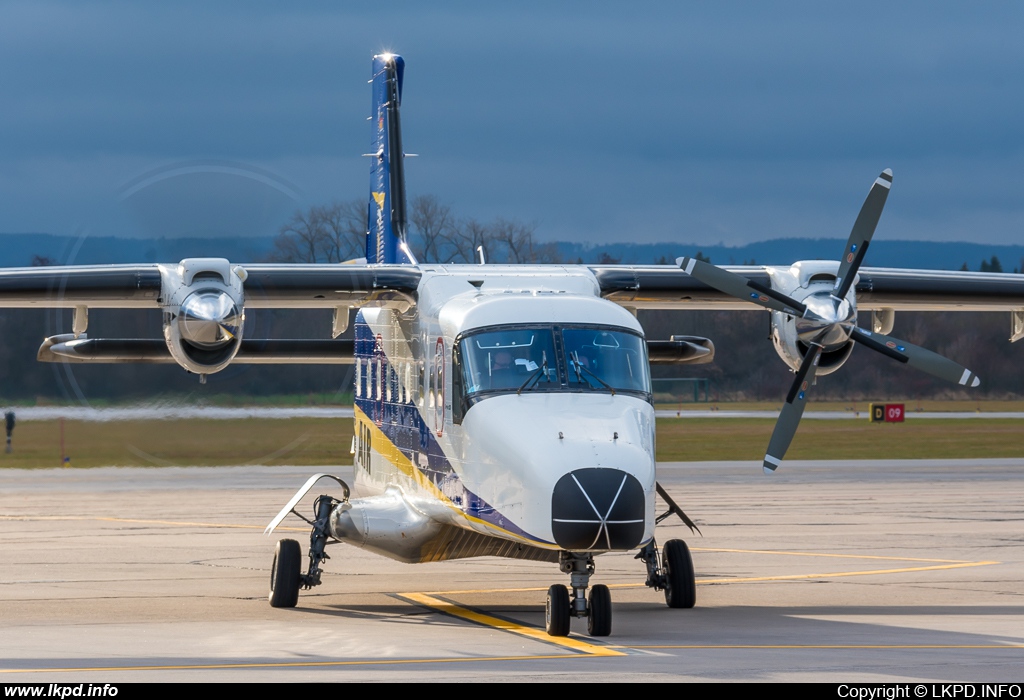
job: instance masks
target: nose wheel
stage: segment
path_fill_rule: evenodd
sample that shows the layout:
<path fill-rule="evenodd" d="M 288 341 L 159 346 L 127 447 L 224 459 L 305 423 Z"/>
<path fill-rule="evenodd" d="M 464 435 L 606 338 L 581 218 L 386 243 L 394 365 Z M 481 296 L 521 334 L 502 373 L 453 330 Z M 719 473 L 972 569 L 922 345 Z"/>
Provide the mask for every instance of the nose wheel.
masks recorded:
<path fill-rule="evenodd" d="M 545 625 L 547 633 L 551 636 L 568 636 L 572 617 L 587 618 L 588 635 L 596 637 L 607 636 L 611 633 L 612 611 L 610 592 L 606 585 L 599 584 L 592 587 L 588 596 L 589 579 L 595 569 L 592 555 L 562 552 L 560 558 L 560 570 L 571 575 L 571 593 L 565 585 L 555 584 L 548 589 L 545 611 Z"/>

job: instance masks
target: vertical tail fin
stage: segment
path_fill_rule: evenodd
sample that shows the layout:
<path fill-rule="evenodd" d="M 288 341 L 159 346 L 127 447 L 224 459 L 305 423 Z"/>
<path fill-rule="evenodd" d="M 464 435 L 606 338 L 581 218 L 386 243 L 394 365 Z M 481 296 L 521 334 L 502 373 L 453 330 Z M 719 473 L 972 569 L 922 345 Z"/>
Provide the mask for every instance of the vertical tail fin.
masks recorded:
<path fill-rule="evenodd" d="M 391 54 L 373 56 L 372 97 L 372 135 L 373 161 L 371 166 L 366 248 L 367 263 L 411 263 L 410 254 L 401 246 L 406 240 L 406 201 L 404 171 L 404 152 L 402 144 L 399 114 L 405 61 L 399 56 Z"/>

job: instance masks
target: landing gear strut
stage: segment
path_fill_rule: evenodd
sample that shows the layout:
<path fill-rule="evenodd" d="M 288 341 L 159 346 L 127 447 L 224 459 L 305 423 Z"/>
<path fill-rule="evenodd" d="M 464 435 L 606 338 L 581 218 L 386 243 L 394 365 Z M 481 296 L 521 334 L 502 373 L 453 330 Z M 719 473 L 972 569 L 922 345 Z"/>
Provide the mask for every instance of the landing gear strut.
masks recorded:
<path fill-rule="evenodd" d="M 666 605 L 673 608 L 693 608 L 696 600 L 695 573 L 687 544 L 682 540 L 675 539 L 667 541 L 659 558 L 656 544 L 653 539 L 642 549 L 636 557 L 645 563 L 647 570 L 647 578 L 645 585 L 665 592 Z"/>
<path fill-rule="evenodd" d="M 297 541 L 290 539 L 279 540 L 276 548 L 271 573 L 269 601 L 272 607 L 296 607 L 299 590 L 313 588 L 321 583 L 322 563 L 329 559 L 325 549 L 330 537 L 330 517 L 335 506 L 342 502 L 327 495 L 320 495 L 314 503 L 314 519 L 310 520 L 296 511 L 295 506 L 317 481 L 324 477 L 333 479 L 342 487 L 345 501 L 349 499 L 349 488 L 340 478 L 326 474 L 318 474 L 311 477 L 279 513 L 267 528 L 268 533 L 273 531 L 287 515 L 294 514 L 311 525 L 310 543 L 308 555 L 310 563 L 306 574 L 301 573 L 301 547 Z"/>
<path fill-rule="evenodd" d="M 552 585 L 548 591 L 545 613 L 546 632 L 552 636 L 568 636 L 572 617 L 588 619 L 588 633 L 592 636 L 607 636 L 611 633 L 612 610 L 610 593 L 608 587 L 602 584 L 595 585 L 591 590 L 588 599 L 587 592 L 590 577 L 595 571 L 593 555 L 585 553 L 561 552 L 559 564 L 561 572 L 570 574 L 572 591 L 571 595 L 566 586 L 560 584 Z"/>

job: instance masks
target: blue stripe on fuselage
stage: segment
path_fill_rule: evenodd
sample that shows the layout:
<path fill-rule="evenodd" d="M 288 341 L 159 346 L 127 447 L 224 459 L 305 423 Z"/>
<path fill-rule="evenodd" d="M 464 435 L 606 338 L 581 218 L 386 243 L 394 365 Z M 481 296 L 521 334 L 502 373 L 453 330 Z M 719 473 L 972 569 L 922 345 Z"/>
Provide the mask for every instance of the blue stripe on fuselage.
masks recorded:
<path fill-rule="evenodd" d="M 355 373 L 363 383 L 362 391 L 355 391 L 355 404 L 410 461 L 452 504 L 467 515 L 494 525 L 537 544 L 553 544 L 528 533 L 506 518 L 495 508 L 466 488 L 411 398 L 404 402 L 400 401 L 398 370 L 389 372 L 390 362 L 360 310 L 354 324 L 355 346 L 355 359 L 364 363 L 364 371 Z M 372 398 L 377 381 L 377 360 L 385 380 L 391 384 L 391 401 L 387 400 L 387 384 L 383 386 L 380 399 Z"/>

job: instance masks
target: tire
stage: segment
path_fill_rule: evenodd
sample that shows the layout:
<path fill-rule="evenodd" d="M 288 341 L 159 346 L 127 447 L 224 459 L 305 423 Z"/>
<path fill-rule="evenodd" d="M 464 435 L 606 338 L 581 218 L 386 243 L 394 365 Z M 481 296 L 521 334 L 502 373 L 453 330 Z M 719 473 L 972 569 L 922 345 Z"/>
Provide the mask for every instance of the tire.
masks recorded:
<path fill-rule="evenodd" d="M 592 587 L 589 599 L 588 634 L 594 637 L 604 637 L 610 635 L 612 619 L 612 607 L 609 589 L 606 585 L 599 584 Z"/>
<path fill-rule="evenodd" d="M 549 587 L 547 595 L 545 614 L 546 631 L 551 636 L 560 637 L 569 636 L 570 620 L 570 602 L 567 587 L 558 583 Z"/>
<path fill-rule="evenodd" d="M 277 543 L 271 572 L 269 601 L 271 606 L 277 608 L 291 608 L 296 606 L 301 582 L 301 548 L 297 541 L 289 539 L 282 539 Z"/>
<path fill-rule="evenodd" d="M 672 608 L 690 608 L 694 607 L 696 600 L 695 574 L 689 550 L 685 542 L 681 540 L 669 540 L 664 546 L 662 554 L 662 563 L 665 581 L 665 597 L 667 605 Z"/>

